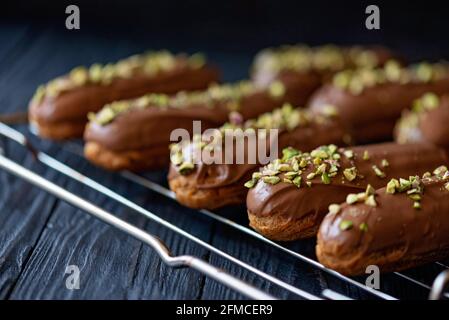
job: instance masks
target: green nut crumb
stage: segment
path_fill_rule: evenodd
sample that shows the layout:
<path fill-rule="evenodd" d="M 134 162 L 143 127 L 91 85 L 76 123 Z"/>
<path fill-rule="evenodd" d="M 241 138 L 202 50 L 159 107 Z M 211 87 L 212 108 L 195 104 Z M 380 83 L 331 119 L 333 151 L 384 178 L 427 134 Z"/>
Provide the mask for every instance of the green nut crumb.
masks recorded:
<path fill-rule="evenodd" d="M 347 230 L 351 229 L 353 226 L 353 222 L 349 220 L 342 220 L 339 225 L 339 228 L 344 231 Z"/>

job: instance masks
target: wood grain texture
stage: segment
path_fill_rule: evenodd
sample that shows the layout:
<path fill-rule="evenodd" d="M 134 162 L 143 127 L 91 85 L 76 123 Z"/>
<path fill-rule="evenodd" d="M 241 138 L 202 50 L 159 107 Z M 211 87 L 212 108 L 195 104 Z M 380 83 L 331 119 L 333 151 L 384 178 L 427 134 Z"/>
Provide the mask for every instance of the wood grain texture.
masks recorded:
<path fill-rule="evenodd" d="M 243 299 L 243 296 L 194 271 L 187 269 L 173 269 L 166 267 L 152 249 L 81 211 L 0 170 L 0 298 L 5 299 Z M 25 111 L 29 99 L 38 85 L 80 64 L 112 61 L 146 49 L 167 47 L 173 50 L 180 50 L 166 39 L 143 39 L 139 42 L 105 36 L 99 37 L 84 33 L 77 34 L 22 26 L 0 26 L 0 112 Z M 33 138 L 40 148 L 72 167 L 95 179 L 190 233 L 245 262 L 304 290 L 319 295 L 323 289 L 330 288 L 354 298 L 374 298 L 369 295 L 295 258 L 288 256 L 257 240 L 232 229 L 126 180 L 118 175 L 95 168 L 79 157 L 64 150 L 67 146 Z M 297 297 L 190 241 L 109 199 L 36 163 L 27 152 L 13 143 L 0 141 L 8 156 L 36 172 L 139 227 L 160 237 L 175 254 L 190 254 L 201 258 L 283 299 L 296 299 Z M 212 57 L 224 68 L 226 81 L 245 77 L 250 55 L 211 52 Z M 425 298 L 428 291 L 413 285 L 399 275 L 382 275 L 382 288 L 393 294 L 405 298 Z M 80 290 L 68 290 L 65 285 L 66 277 L 65 270 L 68 265 L 77 265 L 81 271 Z M 422 268 L 407 272 L 429 285 L 440 268 L 434 265 L 430 268 Z M 223 215 L 247 226 L 246 210 L 240 206 L 218 211 Z M 314 259 L 314 240 L 288 244 L 293 249 Z M 165 172 L 146 174 L 150 179 L 166 185 Z M 19 127 L 24 133 L 27 127 Z"/>

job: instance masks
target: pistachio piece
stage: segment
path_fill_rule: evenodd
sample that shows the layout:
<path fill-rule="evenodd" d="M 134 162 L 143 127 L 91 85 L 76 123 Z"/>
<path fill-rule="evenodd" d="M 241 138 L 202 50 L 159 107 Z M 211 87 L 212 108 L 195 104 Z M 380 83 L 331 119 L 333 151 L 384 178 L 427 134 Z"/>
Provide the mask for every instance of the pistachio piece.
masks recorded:
<path fill-rule="evenodd" d="M 376 175 L 380 178 L 385 178 L 386 174 L 382 171 L 375 165 L 373 165 L 372 168 Z"/>
<path fill-rule="evenodd" d="M 268 90 L 269 94 L 272 98 L 280 98 L 284 95 L 286 90 L 284 84 L 280 81 L 275 81 L 271 83 Z"/>
<path fill-rule="evenodd" d="M 348 168 L 343 171 L 343 174 L 348 181 L 353 181 L 357 176 L 357 172 L 356 167 L 350 167 L 352 168 Z"/>
<path fill-rule="evenodd" d="M 396 179 L 391 179 L 387 184 L 386 189 L 386 193 L 393 194 L 395 193 L 397 187 L 398 189 L 399 185 L 399 181 Z"/>
<path fill-rule="evenodd" d="M 364 203 L 367 205 L 374 207 L 378 206 L 377 205 L 377 203 L 376 203 L 374 195 L 369 195 L 371 196 L 368 196 Z"/>
<path fill-rule="evenodd" d="M 344 154 L 346 158 L 351 159 L 355 158 L 354 157 L 354 153 L 353 150 L 346 150 L 342 153 Z"/>
<path fill-rule="evenodd" d="M 88 77 L 91 82 L 93 83 L 97 83 L 101 81 L 102 73 L 102 66 L 99 64 L 92 64 L 94 65 L 90 66 L 88 73 Z"/>
<path fill-rule="evenodd" d="M 384 168 L 389 166 L 389 161 L 388 163 L 387 159 L 382 159 L 381 164 L 382 168 L 383 166 Z"/>
<path fill-rule="evenodd" d="M 364 232 L 367 232 L 368 231 L 368 227 L 367 223 L 364 222 L 359 225 L 359 229 Z"/>
<path fill-rule="evenodd" d="M 369 153 L 366 149 L 363 153 L 362 159 L 366 161 L 370 159 Z"/>
<path fill-rule="evenodd" d="M 441 166 L 440 166 L 433 171 L 433 174 L 439 177 L 442 177 L 448 170 L 449 169 L 445 166 L 443 165 Z"/>
<path fill-rule="evenodd" d="M 284 148 L 282 151 L 283 156 L 282 159 L 284 161 L 286 161 L 297 155 L 299 155 L 299 151 L 291 147 L 287 147 L 289 148 Z"/>
<path fill-rule="evenodd" d="M 292 182 L 293 182 L 293 184 L 299 188 L 300 188 L 302 179 L 301 176 L 298 176 L 294 178 Z"/>
<path fill-rule="evenodd" d="M 353 204 L 357 202 L 358 201 L 358 197 L 357 194 L 348 194 L 346 198 L 346 203 L 351 204 Z"/>
<path fill-rule="evenodd" d="M 248 181 L 243 185 L 247 188 L 250 189 L 254 187 L 257 182 L 257 180 L 256 179 L 252 179 Z"/>
<path fill-rule="evenodd" d="M 329 205 L 328 209 L 329 213 L 333 214 L 337 214 L 340 211 L 341 207 L 339 204 L 332 204 L 330 205 Z"/>
<path fill-rule="evenodd" d="M 262 178 L 263 182 L 264 182 L 268 184 L 274 185 L 278 183 L 279 181 L 280 183 L 280 178 L 277 176 L 266 176 Z"/>
<path fill-rule="evenodd" d="M 339 225 L 339 228 L 344 231 L 347 230 L 351 229 L 353 226 L 353 222 L 349 220 L 342 220 Z"/>
<path fill-rule="evenodd" d="M 310 172 L 312 173 L 310 173 L 305 177 L 309 180 L 314 179 L 316 174 L 314 172 Z"/>
<path fill-rule="evenodd" d="M 374 195 L 375 193 L 375 189 L 369 184 L 368 183 L 365 193 L 367 196 Z"/>
<path fill-rule="evenodd" d="M 181 164 L 183 161 L 183 155 L 181 151 L 177 152 L 173 152 L 170 157 L 171 162 L 176 166 Z"/>
<path fill-rule="evenodd" d="M 81 66 L 79 67 L 77 67 L 70 71 L 69 77 L 72 82 L 77 86 L 83 86 L 87 82 L 89 78 L 88 71 L 85 67 Z"/>
<path fill-rule="evenodd" d="M 324 171 L 321 175 L 321 179 L 324 184 L 330 184 L 331 181 L 329 175 L 325 172 Z"/>
<path fill-rule="evenodd" d="M 195 53 L 188 58 L 188 65 L 194 69 L 199 69 L 203 67 L 206 63 L 206 58 L 204 54 L 200 53 Z"/>
<path fill-rule="evenodd" d="M 194 168 L 194 164 L 190 162 L 183 162 L 178 168 L 179 173 L 183 175 L 186 174 L 187 174 L 193 170 Z"/>

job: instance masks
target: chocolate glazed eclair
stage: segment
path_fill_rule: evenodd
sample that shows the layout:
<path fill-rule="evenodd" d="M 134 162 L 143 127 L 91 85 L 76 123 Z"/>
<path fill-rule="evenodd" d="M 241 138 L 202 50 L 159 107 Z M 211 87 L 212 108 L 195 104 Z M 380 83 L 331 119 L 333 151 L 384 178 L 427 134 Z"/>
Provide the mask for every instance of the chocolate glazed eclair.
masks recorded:
<path fill-rule="evenodd" d="M 302 153 L 294 149 L 285 158 L 276 160 L 253 175 L 254 185 L 247 194 L 247 205 L 250 224 L 253 228 L 265 236 L 273 240 L 286 241 L 314 236 L 323 218 L 328 212 L 328 206 L 333 203 L 340 203 L 344 201 L 348 194 L 363 192 L 368 185 L 379 189 L 390 179 L 394 177 L 421 174 L 439 165 L 448 163 L 448 156 L 446 151 L 430 144 L 409 144 L 384 143 L 374 145 L 360 146 L 338 150 L 335 146 L 324 146 L 316 149 L 310 153 Z"/>
<path fill-rule="evenodd" d="M 199 158 L 195 164 L 185 161 L 185 159 L 193 159 L 192 154 L 195 149 L 192 145 L 204 144 L 208 140 L 204 137 L 200 139 L 195 139 L 187 145 L 178 144 L 171 147 L 172 159 L 168 179 L 170 187 L 175 193 L 178 201 L 188 207 L 213 209 L 227 205 L 244 203 L 248 189 L 244 186 L 245 182 L 251 178 L 251 174 L 262 165 L 259 158 L 254 161 L 250 161 L 249 153 L 257 154 L 257 148 L 249 148 L 247 138 L 242 149 L 244 162 L 236 162 L 237 146 L 236 142 L 232 146 L 232 154 L 234 158 L 231 163 L 225 163 L 223 153 L 221 159 L 221 163 L 203 161 Z M 289 105 L 284 105 L 283 107 L 272 112 L 265 114 L 254 120 L 248 120 L 245 124 L 235 125 L 225 125 L 220 130 L 222 135 L 227 128 L 247 130 L 254 130 L 257 135 L 259 129 L 279 129 L 278 142 L 277 146 L 281 148 L 291 145 L 306 150 L 310 150 L 322 144 L 331 143 L 342 145 L 347 138 L 337 119 L 318 115 L 311 115 L 308 111 L 300 109 L 294 109 Z M 266 143 L 267 155 L 272 147 L 267 138 Z M 224 138 L 220 145 L 225 154 L 230 151 L 224 149 Z"/>
<path fill-rule="evenodd" d="M 440 97 L 433 93 L 427 93 L 413 103 L 413 108 L 404 112 L 401 118 L 396 125 L 395 132 L 396 141 L 400 143 L 413 143 L 428 142 L 445 148 L 449 148 L 449 95 L 444 95 Z"/>
<path fill-rule="evenodd" d="M 384 187 L 375 191 L 371 189 L 366 192 L 371 201 L 352 201 L 339 205 L 335 204 L 330 207 L 331 211 L 325 218 L 319 229 L 316 250 L 319 261 L 326 266 L 347 275 L 355 275 L 364 274 L 367 266 L 372 265 L 378 266 L 382 272 L 398 271 L 441 259 L 449 256 L 449 173 L 444 165 L 434 170 L 434 175 L 427 173 L 421 178 L 417 176 L 397 180 L 393 179 Z"/>
<path fill-rule="evenodd" d="M 302 88 L 275 80 L 269 87 L 259 87 L 248 81 L 243 81 L 235 84 L 217 85 L 212 85 L 207 90 L 189 93 L 181 92 L 171 97 L 159 94 L 150 94 L 137 99 L 115 102 L 106 106 L 96 115 L 90 115 L 91 120 L 86 128 L 84 137 L 86 141 L 85 150 L 85 156 L 94 163 L 107 169 L 114 170 L 141 170 L 161 168 L 169 163 L 169 153 L 170 135 L 174 129 L 186 129 L 192 135 L 194 120 L 201 121 L 201 130 L 219 127 L 227 121 L 229 114 L 233 111 L 238 111 L 244 119 L 254 118 L 263 113 L 271 111 L 286 102 L 297 103 L 298 93 Z"/>
<path fill-rule="evenodd" d="M 152 92 L 172 94 L 182 90 L 197 90 L 205 88 L 210 84 L 219 80 L 219 75 L 216 68 L 205 63 L 204 57 L 198 54 L 190 56 L 182 55 L 173 55 L 165 50 L 146 54 L 133 56 L 113 64 L 100 65 L 96 63 L 89 68 L 83 67 L 76 67 L 68 74 L 55 79 L 38 88 L 29 105 L 29 115 L 30 123 L 41 136 L 54 139 L 62 139 L 78 137 L 82 136 L 89 112 L 97 112 L 106 104 L 118 100 L 133 98 Z"/>
<path fill-rule="evenodd" d="M 401 115 L 402 111 L 409 108 L 413 101 L 427 92 L 433 92 L 437 94 L 449 93 L 449 68 L 447 64 L 433 64 L 423 63 L 403 68 L 394 62 L 388 62 L 384 68 L 349 70 L 338 73 L 333 77 L 332 81 L 316 91 L 310 100 L 309 106 L 312 111 L 318 113 L 330 109 L 334 109 L 338 111 L 342 121 L 357 144 L 386 141 L 391 140 L 395 124 Z"/>

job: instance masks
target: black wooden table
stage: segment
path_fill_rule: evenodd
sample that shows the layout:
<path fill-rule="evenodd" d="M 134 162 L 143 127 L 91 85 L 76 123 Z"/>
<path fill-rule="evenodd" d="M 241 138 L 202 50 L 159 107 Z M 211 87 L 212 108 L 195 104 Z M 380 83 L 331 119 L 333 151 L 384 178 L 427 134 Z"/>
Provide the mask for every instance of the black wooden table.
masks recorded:
<path fill-rule="evenodd" d="M 121 232 L 17 178 L 0 170 L 0 299 L 243 299 L 241 295 L 192 270 L 167 268 L 151 249 Z M 168 43 L 162 39 L 118 40 L 112 36 L 97 37 L 89 34 L 68 35 L 43 27 L 38 29 L 27 25 L 1 24 L 0 29 L 0 113 L 25 111 L 29 100 L 37 86 L 77 65 L 111 61 L 150 49 L 168 48 L 175 51 L 201 48 L 185 48 L 178 44 Z M 39 148 L 81 172 L 94 178 L 142 206 L 218 248 L 250 264 L 291 284 L 317 295 L 326 287 L 355 298 L 369 299 L 373 296 L 261 242 L 202 215 L 198 212 L 184 208 L 173 201 L 126 180 L 121 176 L 94 168 L 83 159 L 66 150 L 63 145 L 32 138 Z M 139 227 L 160 237 L 175 254 L 190 254 L 201 258 L 281 298 L 298 298 L 289 293 L 187 240 L 107 198 L 39 164 L 28 152 L 13 142 L 0 139 L 0 144 L 8 157 Z M 246 77 L 252 56 L 253 52 L 222 52 L 218 50 L 208 50 L 208 56 L 223 68 L 225 80 L 231 81 Z M 382 276 L 382 288 L 401 298 L 425 298 L 429 291 L 393 274 Z M 72 291 L 66 287 L 66 267 L 76 265 L 80 271 L 80 288 Z M 245 208 L 233 207 L 218 212 L 247 226 Z M 439 268 L 434 266 L 408 272 L 429 285 Z M 290 247 L 313 258 L 314 240 L 289 243 Z M 152 172 L 147 177 L 166 186 L 165 172 Z M 15 126 L 29 136 L 27 125 Z"/>

